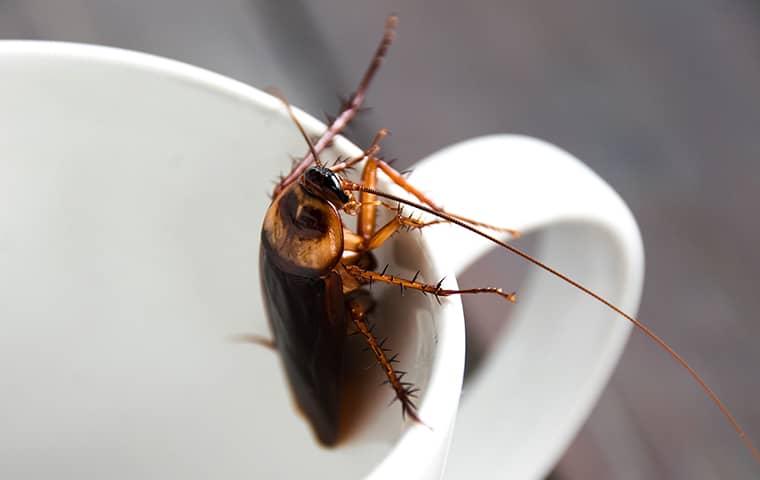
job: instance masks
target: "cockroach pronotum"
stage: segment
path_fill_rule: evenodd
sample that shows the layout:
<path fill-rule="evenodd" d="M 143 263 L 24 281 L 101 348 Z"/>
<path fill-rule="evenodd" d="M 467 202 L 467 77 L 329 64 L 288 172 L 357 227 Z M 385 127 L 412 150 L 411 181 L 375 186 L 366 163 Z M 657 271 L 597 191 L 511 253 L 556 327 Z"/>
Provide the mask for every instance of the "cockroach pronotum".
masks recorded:
<path fill-rule="evenodd" d="M 590 289 L 510 244 L 497 238 L 496 233 L 516 234 L 510 230 L 486 224 L 446 211 L 407 181 L 405 177 L 379 156 L 379 143 L 387 132 L 382 129 L 361 156 L 325 166 L 318 156 L 352 120 L 360 109 L 370 83 L 379 68 L 394 37 L 397 18 L 392 16 L 387 19 L 384 35 L 357 89 L 318 140 L 312 143 L 283 98 L 292 118 L 308 144 L 308 153 L 277 183 L 262 227 L 260 265 L 265 304 L 274 335 L 274 345 L 280 353 L 297 403 L 321 443 L 330 446 L 337 443 L 345 337 L 351 332 L 362 337 L 381 368 L 401 407 L 402 415 L 422 424 L 413 401 L 419 389 L 404 379 L 405 373 L 396 368 L 397 358 L 373 332 L 367 318 L 374 302 L 367 287 L 373 282 L 384 283 L 438 297 L 467 294 L 492 294 L 514 303 L 516 295 L 491 287 L 445 290 L 441 282 L 428 283 L 417 277 L 403 278 L 379 269 L 372 253 L 399 230 L 426 228 L 438 223 L 449 223 L 468 230 L 566 282 L 625 318 L 664 350 L 691 375 L 732 426 L 754 458 L 760 463 L 760 453 L 725 405 L 694 369 L 663 340 L 638 320 Z M 380 173 L 409 194 L 407 198 L 377 190 L 377 177 Z M 344 177 L 346 171 L 363 163 L 360 183 Z M 378 227 L 378 212 L 381 208 L 393 211 L 390 221 Z M 357 229 L 351 230 L 343 221 L 341 213 L 357 217 Z M 424 212 L 432 221 L 405 214 L 403 208 Z"/>

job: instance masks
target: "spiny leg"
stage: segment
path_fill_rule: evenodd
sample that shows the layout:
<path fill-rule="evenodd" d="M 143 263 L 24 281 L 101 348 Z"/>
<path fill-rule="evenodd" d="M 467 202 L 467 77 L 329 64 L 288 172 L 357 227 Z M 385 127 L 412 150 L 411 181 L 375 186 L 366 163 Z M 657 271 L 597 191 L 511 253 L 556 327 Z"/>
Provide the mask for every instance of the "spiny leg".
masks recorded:
<path fill-rule="evenodd" d="M 413 185 L 399 172 L 383 160 L 372 157 L 368 159 L 368 163 L 376 163 L 376 168 L 380 170 L 387 175 L 389 179 L 422 202 L 438 212 L 444 213 L 452 217 L 475 226 L 483 227 L 489 230 L 506 233 L 513 237 L 518 237 L 520 233 L 516 230 L 497 226 L 478 221 L 459 215 L 450 213 L 436 203 Z M 368 192 L 362 192 L 363 195 Z"/>
<path fill-rule="evenodd" d="M 427 284 L 416 280 L 419 272 L 411 280 L 386 273 L 387 266 L 381 273 L 364 269 L 356 265 L 343 265 L 347 272 L 355 277 L 363 280 L 369 283 L 377 281 L 385 283 L 399 286 L 402 291 L 407 288 L 420 291 L 425 294 L 433 294 L 436 298 L 454 295 L 471 294 L 492 294 L 497 295 L 512 303 L 516 303 L 516 293 L 512 292 L 508 293 L 499 288 L 492 287 L 463 289 L 446 289 L 442 288 L 443 279 L 436 284 Z"/>
<path fill-rule="evenodd" d="M 357 163 L 374 156 L 379 152 L 380 149 L 379 142 L 388 135 L 388 129 L 382 128 L 377 132 L 370 145 L 363 153 L 362 155 L 333 165 L 330 168 L 333 172 L 338 173 L 353 168 Z"/>
<path fill-rule="evenodd" d="M 379 68 L 395 36 L 395 29 L 399 19 L 394 14 L 387 18 L 382 39 L 376 50 L 372 60 L 357 89 L 343 107 L 342 112 L 333 120 L 328 128 L 314 146 L 314 150 L 317 154 L 324 150 L 343 129 L 348 125 L 358 112 L 365 98 L 369 85 Z M 308 153 L 298 165 L 275 186 L 273 197 L 275 197 L 287 186 L 297 179 L 315 160 L 312 153 Z"/>
<path fill-rule="evenodd" d="M 400 208 L 395 208 L 380 202 L 372 202 L 372 206 L 380 206 L 392 210 L 396 213 L 393 218 L 378 229 L 373 229 L 367 232 L 370 238 L 366 238 L 344 227 L 343 231 L 344 239 L 344 260 L 347 254 L 356 255 L 379 248 L 384 243 L 395 233 L 400 230 L 420 230 L 425 227 L 442 223 L 447 223 L 443 220 L 422 221 L 421 219 L 405 216 Z M 368 209 L 368 204 L 363 204 L 359 208 L 360 213 L 362 208 Z"/>
<path fill-rule="evenodd" d="M 363 336 L 368 348 L 372 351 L 378 364 L 387 378 L 384 384 L 389 384 L 393 389 L 396 395 L 394 401 L 398 400 L 401 404 L 403 417 L 407 415 L 415 421 L 422 423 L 417 414 L 417 407 L 412 399 L 417 397 L 419 389 L 409 382 L 402 381 L 407 372 L 398 371 L 394 369 L 393 364 L 397 362 L 397 353 L 388 358 L 386 354 L 390 350 L 384 346 L 385 340 L 378 341 L 366 321 L 366 307 L 359 301 L 351 300 L 348 305 L 351 319 L 358 333 Z"/>
<path fill-rule="evenodd" d="M 379 247 L 401 227 L 414 228 L 420 228 L 442 222 L 438 220 L 426 222 L 403 216 L 401 208 L 396 209 L 396 216 L 378 230 L 377 225 L 377 206 L 388 206 L 379 201 L 373 193 L 361 192 L 357 217 L 357 235 L 363 239 L 360 248 L 365 251 L 372 250 Z M 366 163 L 362 172 L 362 185 L 375 190 L 377 182 L 377 167 L 388 164 L 368 154 Z M 386 134 L 382 129 L 373 140 L 373 145 L 377 144 Z"/>
<path fill-rule="evenodd" d="M 376 229 L 377 203 L 376 195 L 366 192 L 360 192 L 360 208 L 357 220 L 357 232 L 366 242 L 372 237 Z M 361 179 L 362 183 L 372 189 L 376 188 L 377 178 L 377 164 L 373 157 L 369 157 L 363 170 Z"/>
<path fill-rule="evenodd" d="M 396 216 L 378 229 L 367 239 L 363 245 L 366 250 L 373 250 L 380 247 L 384 243 L 396 232 L 400 229 L 405 229 L 410 230 L 415 229 L 419 230 L 425 227 L 441 223 L 445 221 L 435 220 L 425 222 L 414 218 L 403 215 L 400 209 L 396 209 Z"/>

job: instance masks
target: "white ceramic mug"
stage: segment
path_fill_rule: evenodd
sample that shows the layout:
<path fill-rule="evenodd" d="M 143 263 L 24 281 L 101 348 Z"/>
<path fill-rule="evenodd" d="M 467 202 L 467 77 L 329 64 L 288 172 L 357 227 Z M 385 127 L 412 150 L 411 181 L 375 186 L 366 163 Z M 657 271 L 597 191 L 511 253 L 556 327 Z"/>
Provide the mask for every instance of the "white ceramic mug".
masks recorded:
<path fill-rule="evenodd" d="M 459 298 L 446 298 L 439 307 L 430 297 L 379 289 L 380 306 L 375 318 L 422 392 L 419 413 L 426 426 L 402 422 L 398 406 L 386 407 L 392 392 L 373 383 L 382 378 L 375 367 L 359 378 L 361 356 L 351 356 L 354 377 L 372 386 L 355 389 L 347 406 L 352 420 L 347 442 L 330 451 L 319 447 L 295 410 L 275 351 L 230 340 L 241 333 L 269 334 L 258 285 L 259 233 L 273 179 L 289 167 L 289 156 L 304 154 L 304 143 L 277 100 L 239 82 L 178 62 L 124 50 L 64 43 L 0 41 L 0 328 L 0 478 L 315 478 L 440 478 L 453 440 L 447 478 L 537 478 L 551 467 L 587 415 L 617 359 L 630 329 L 624 321 L 549 275 L 536 271 L 522 286 L 514 320 L 464 400 L 455 431 L 464 362 L 464 322 Z M 527 232 L 543 231 L 536 255 L 579 279 L 629 311 L 636 309 L 641 291 L 643 256 L 637 226 L 620 198 L 590 170 L 567 153 L 538 140 L 513 135 L 475 139 L 441 151 L 418 165 L 411 180 L 455 212 Z M 401 236 L 379 255 L 401 274 L 419 268 L 427 282 L 463 270 L 491 246 L 451 226 L 435 226 L 420 235 Z M 331 154 L 357 155 L 360 149 L 339 138 Z M 298 113 L 309 131 L 316 133 L 323 127 L 314 118 Z"/>

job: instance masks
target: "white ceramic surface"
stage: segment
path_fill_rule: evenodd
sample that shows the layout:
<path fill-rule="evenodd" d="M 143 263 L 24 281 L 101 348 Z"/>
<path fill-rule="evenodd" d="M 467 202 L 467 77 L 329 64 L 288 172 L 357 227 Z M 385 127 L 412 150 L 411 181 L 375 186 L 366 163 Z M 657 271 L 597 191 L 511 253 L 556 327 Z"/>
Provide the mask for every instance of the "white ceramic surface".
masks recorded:
<path fill-rule="evenodd" d="M 326 478 L 438 478 L 442 471 L 459 398 L 464 357 L 464 332 L 460 301 L 453 297 L 439 306 L 426 297 L 379 289 L 378 296 L 391 299 L 375 315 L 423 392 L 420 414 L 431 429 L 402 423 L 397 407 L 385 407 L 392 394 L 373 385 L 382 378 L 374 370 L 362 377 L 367 386 L 354 393 L 356 422 L 350 441 L 331 451 L 318 447 L 293 406 L 275 353 L 230 340 L 241 333 L 268 334 L 258 287 L 258 234 L 272 180 L 289 166 L 289 156 L 303 154 L 303 142 L 276 100 L 250 87 L 203 70 L 161 58 L 103 47 L 39 42 L 0 42 L 0 327 L 0 478 Z M 618 356 L 629 326 L 557 281 L 536 275 L 524 286 L 516 320 L 465 403 L 456 433 L 449 473 L 453 479 L 472 473 L 534 479 L 552 465 L 592 406 Z M 545 143 L 520 137 L 481 138 L 438 153 L 415 170 L 414 179 L 453 210 L 528 231 L 549 227 L 539 255 L 595 287 L 631 311 L 637 305 L 642 279 L 642 249 L 634 221 L 618 197 L 579 161 Z M 442 226 L 419 236 L 400 237 L 380 258 L 433 279 L 464 268 L 485 250 L 473 237 Z M 357 376 L 368 359 L 357 352 L 350 357 Z M 335 149 L 345 156 L 359 151 L 341 139 Z M 311 117 L 300 115 L 309 130 L 317 132 L 321 125 Z"/>

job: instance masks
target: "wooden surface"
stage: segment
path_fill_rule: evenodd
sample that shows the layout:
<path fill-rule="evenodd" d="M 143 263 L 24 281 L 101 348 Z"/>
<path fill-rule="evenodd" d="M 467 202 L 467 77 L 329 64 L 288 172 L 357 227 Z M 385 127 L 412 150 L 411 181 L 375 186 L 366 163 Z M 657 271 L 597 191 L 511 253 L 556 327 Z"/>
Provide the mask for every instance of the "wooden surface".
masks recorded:
<path fill-rule="evenodd" d="M 335 94 L 348 92 L 365 65 L 385 15 L 392 10 L 402 15 L 399 39 L 368 100 L 374 109 L 354 131 L 356 141 L 364 144 L 375 129 L 384 125 L 394 132 L 385 146 L 404 166 L 444 145 L 472 136 L 495 132 L 519 132 L 544 138 L 576 154 L 611 183 L 627 201 L 640 223 L 647 254 L 647 278 L 640 317 L 656 329 L 708 379 L 756 441 L 760 441 L 760 322 L 759 317 L 760 219 L 760 9 L 755 2 L 735 0 L 657 0 L 500 1 L 350 2 L 346 0 L 270 1 L 30 0 L 0 0 L 0 36 L 7 38 L 42 38 L 99 43 L 152 52 L 197 64 L 259 86 L 278 85 L 294 102 L 313 112 L 336 109 Z M 724 420 L 683 371 L 642 336 L 634 335 L 610 384 L 589 421 L 552 474 L 553 479 L 747 479 L 760 477 L 760 471 Z"/>

